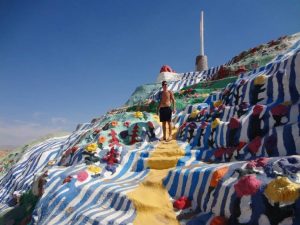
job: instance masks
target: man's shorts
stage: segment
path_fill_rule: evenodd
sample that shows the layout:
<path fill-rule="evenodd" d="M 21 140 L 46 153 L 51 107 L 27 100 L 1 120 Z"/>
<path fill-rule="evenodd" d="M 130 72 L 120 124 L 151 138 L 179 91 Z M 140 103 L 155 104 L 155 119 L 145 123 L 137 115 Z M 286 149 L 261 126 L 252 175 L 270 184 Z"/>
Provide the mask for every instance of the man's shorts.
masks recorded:
<path fill-rule="evenodd" d="M 162 122 L 171 121 L 172 111 L 171 107 L 161 107 L 159 112 L 160 114 L 160 122 Z"/>

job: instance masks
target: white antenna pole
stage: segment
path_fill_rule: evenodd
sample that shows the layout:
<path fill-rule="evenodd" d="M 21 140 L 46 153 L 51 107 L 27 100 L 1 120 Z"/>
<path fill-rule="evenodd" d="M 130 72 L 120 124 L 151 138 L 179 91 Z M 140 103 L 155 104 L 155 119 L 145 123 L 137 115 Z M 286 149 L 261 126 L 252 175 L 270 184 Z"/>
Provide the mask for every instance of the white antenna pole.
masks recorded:
<path fill-rule="evenodd" d="M 204 13 L 205 12 L 201 11 L 200 26 L 200 41 L 201 39 L 200 48 L 200 55 L 204 56 Z"/>
<path fill-rule="evenodd" d="M 200 22 L 200 56 L 199 54 L 196 58 L 196 71 L 200 71 L 200 72 L 208 69 L 208 66 L 207 57 L 204 52 L 204 13 L 205 12 L 201 11 Z"/>

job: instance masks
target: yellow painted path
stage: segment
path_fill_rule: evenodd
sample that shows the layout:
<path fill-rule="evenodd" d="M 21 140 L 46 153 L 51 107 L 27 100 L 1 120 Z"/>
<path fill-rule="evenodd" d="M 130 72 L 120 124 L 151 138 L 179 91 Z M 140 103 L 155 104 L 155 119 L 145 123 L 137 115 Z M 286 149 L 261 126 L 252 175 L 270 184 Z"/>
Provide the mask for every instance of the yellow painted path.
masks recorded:
<path fill-rule="evenodd" d="M 169 142 L 160 142 L 155 150 L 151 152 L 149 158 L 147 162 L 148 167 L 151 169 L 148 175 L 145 179 L 136 189 L 131 192 L 127 194 L 128 198 L 132 201 L 137 211 L 137 215 L 134 221 L 134 225 L 153 225 L 166 224 L 168 225 L 179 224 L 174 213 L 173 206 L 168 193 L 164 187 L 162 181 L 167 175 L 168 171 L 176 166 L 178 159 L 184 156 L 184 151 L 178 145 L 175 139 L 175 134 L 176 130 L 173 130 L 173 140 Z"/>

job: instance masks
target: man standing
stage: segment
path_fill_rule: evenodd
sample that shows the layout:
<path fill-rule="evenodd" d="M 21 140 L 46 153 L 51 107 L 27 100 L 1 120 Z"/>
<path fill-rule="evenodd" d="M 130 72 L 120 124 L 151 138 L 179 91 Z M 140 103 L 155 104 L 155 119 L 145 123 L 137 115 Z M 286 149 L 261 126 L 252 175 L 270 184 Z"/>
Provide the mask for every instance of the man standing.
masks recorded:
<path fill-rule="evenodd" d="M 175 113 L 176 109 L 174 96 L 172 92 L 167 90 L 167 82 L 163 80 L 162 85 L 163 91 L 161 92 L 161 96 L 159 104 L 157 110 L 157 114 L 159 113 L 160 118 L 160 122 L 162 122 L 163 132 L 163 139 L 161 140 L 170 141 L 172 138 L 172 133 L 171 120 L 172 114 L 171 103 L 173 106 L 173 113 Z M 169 129 L 169 136 L 167 140 L 166 138 L 166 123 L 168 123 Z"/>

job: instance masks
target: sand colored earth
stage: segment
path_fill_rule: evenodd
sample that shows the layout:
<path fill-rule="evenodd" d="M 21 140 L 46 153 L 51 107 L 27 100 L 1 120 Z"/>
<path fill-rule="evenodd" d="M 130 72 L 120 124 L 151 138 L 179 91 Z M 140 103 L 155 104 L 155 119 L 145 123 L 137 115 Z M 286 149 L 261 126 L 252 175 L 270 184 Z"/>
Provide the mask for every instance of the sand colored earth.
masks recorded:
<path fill-rule="evenodd" d="M 175 167 L 179 158 L 180 158 L 184 155 L 184 151 L 178 145 L 174 138 L 171 142 L 160 142 L 156 149 L 151 153 L 147 164 L 151 170 L 149 174 L 143 182 L 133 191 L 128 194 L 129 199 L 132 201 L 137 211 L 137 215 L 134 221 L 134 224 L 179 224 L 174 211 L 168 192 L 165 188 L 163 184 L 163 180 L 167 175 L 170 169 Z M 177 134 L 175 128 L 173 131 L 173 137 Z"/>
<path fill-rule="evenodd" d="M 0 150 L 0 158 L 4 157 L 10 152 L 8 150 Z"/>

